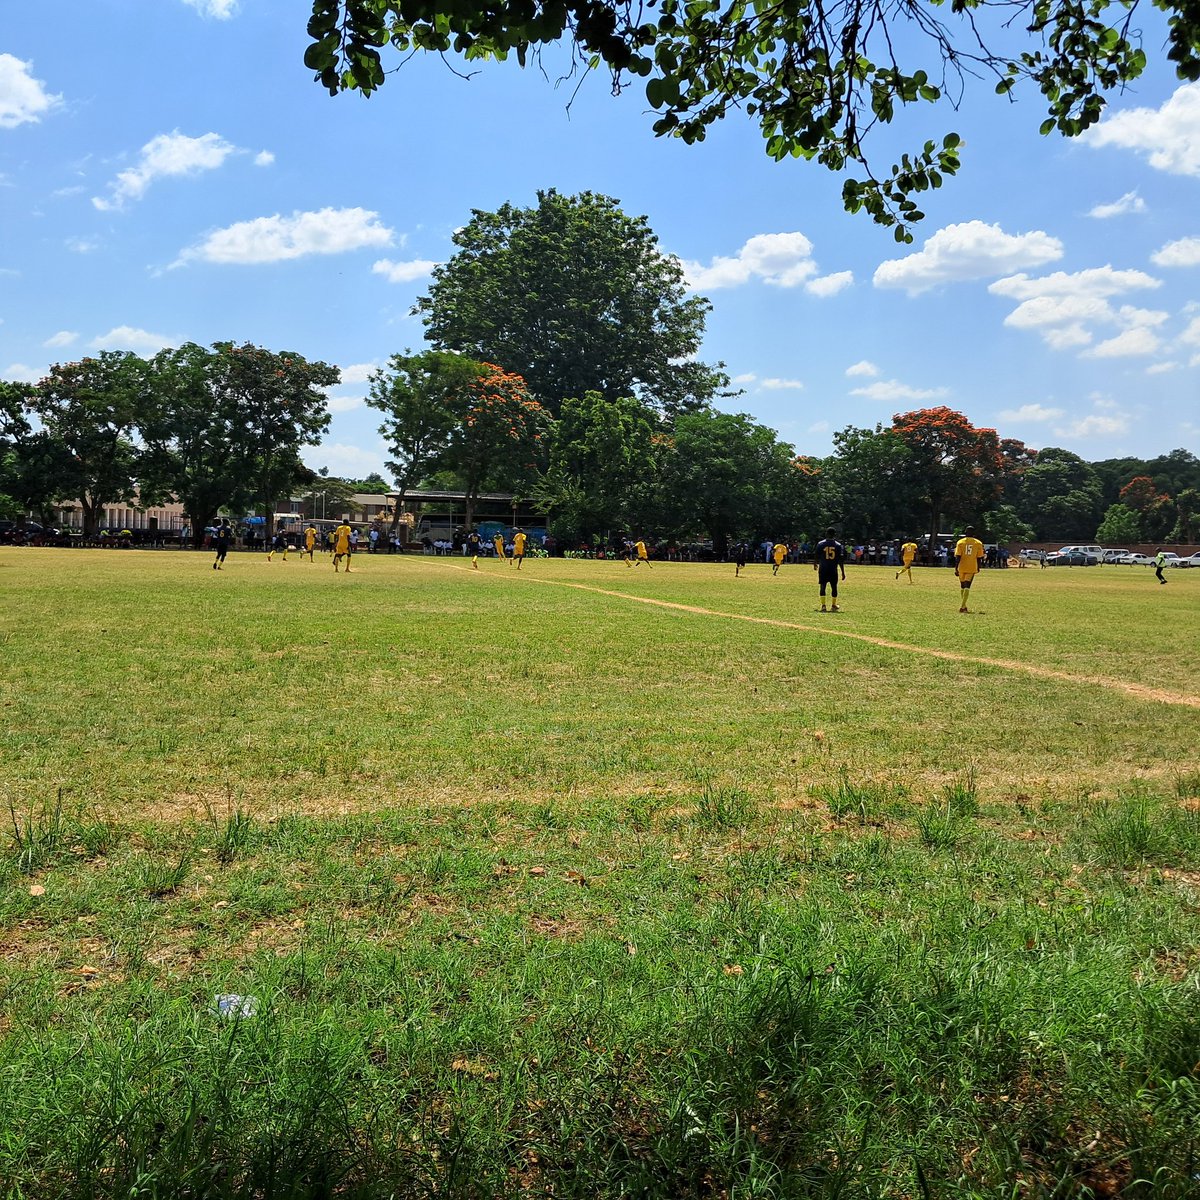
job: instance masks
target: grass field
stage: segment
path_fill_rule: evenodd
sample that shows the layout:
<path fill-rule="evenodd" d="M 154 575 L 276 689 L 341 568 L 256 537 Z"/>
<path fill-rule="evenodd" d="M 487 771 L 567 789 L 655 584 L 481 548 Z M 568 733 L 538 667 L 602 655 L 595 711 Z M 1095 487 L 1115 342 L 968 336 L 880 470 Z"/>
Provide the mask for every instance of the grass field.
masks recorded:
<path fill-rule="evenodd" d="M 1194 1196 L 1200 1186 L 1200 572 L 1113 568 L 984 572 L 964 616 L 952 572 L 849 568 L 841 614 L 818 614 L 812 569 L 691 565 L 529 560 L 521 572 L 490 560 L 360 557 L 349 578 L 318 562 L 236 554 L 216 573 L 206 553 L 1 550 L 0 562 L 0 812 L 9 823 L 0 865 L 0 1172 L 5 1196 L 370 1197 L 843 1197 Z M 254 996 L 253 1016 L 218 1016 L 215 995 Z"/>

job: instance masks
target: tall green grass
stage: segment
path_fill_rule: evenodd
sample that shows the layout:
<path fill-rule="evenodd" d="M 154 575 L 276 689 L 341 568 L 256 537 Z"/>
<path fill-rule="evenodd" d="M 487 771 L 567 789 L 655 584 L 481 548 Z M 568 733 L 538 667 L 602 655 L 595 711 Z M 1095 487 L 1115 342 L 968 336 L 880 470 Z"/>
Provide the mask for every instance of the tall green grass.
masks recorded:
<path fill-rule="evenodd" d="M 218 576 L 189 555 L 73 554 L 0 558 L 1 779 L 9 820 L 0 851 L 0 1182 L 11 1197 L 1047 1197 L 1195 1195 L 1200 1165 L 1199 830 L 1190 773 L 1195 711 L 1088 683 L 1039 679 L 813 633 L 684 613 L 446 564 L 365 560 L 353 581 L 290 562 L 284 575 L 245 555 Z M 1009 632 L 939 620 L 934 577 L 923 600 L 854 572 L 843 626 L 975 653 L 1021 641 L 1061 665 L 1120 623 L 1118 645 L 1133 645 L 1118 600 L 1138 601 L 1133 575 L 985 577 Z M 726 580 L 722 568 L 677 568 L 637 582 L 647 596 L 792 620 L 809 578 Z M 623 590 L 634 583 L 595 564 L 535 563 L 543 578 Z M 1182 585 L 1143 645 L 1186 633 L 1196 609 Z M 254 997 L 253 1016 L 222 1016 L 216 996 Z M 35 610 L 60 614 L 51 630 L 30 621 Z"/>

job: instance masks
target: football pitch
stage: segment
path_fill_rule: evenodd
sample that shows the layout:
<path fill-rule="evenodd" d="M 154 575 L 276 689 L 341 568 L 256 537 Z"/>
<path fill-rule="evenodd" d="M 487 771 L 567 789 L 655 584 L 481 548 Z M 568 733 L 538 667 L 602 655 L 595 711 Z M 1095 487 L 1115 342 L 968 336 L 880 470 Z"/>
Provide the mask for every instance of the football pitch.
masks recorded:
<path fill-rule="evenodd" d="M 528 559 L 520 570 L 495 560 L 357 555 L 348 577 L 318 560 L 233 553 L 218 573 L 209 553 L 0 549 L 0 776 L 6 825 L 0 876 L 0 1174 L 11 1196 L 842 1196 L 1193 1195 L 1200 1182 L 1200 572 L 1113 568 L 983 571 L 964 615 L 952 571 L 848 566 L 839 613 L 822 613 L 812 568 L 727 565 Z"/>

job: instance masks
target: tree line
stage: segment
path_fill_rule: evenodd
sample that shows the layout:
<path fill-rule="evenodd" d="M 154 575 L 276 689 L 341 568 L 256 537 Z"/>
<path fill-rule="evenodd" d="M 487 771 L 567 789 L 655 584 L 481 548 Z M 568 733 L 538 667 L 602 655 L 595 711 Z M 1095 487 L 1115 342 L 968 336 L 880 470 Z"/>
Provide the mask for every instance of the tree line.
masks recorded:
<path fill-rule="evenodd" d="M 415 305 L 431 348 L 394 354 L 370 379 L 366 403 L 379 413 L 392 482 L 401 499 L 424 483 L 464 491 L 469 525 L 482 491 L 511 492 L 534 503 L 562 544 L 577 544 L 633 530 L 672 540 L 708 539 L 721 555 L 733 539 L 805 537 L 831 526 L 862 539 L 914 535 L 972 522 L 995 542 L 1069 540 L 1193 542 L 1200 513 L 1200 461 L 1182 448 L 1149 461 L 1127 458 L 1090 463 L 1062 448 L 1035 450 L 942 406 L 896 414 L 889 425 L 840 430 L 828 457 L 805 457 L 747 414 L 724 411 L 736 397 L 723 366 L 698 360 L 709 300 L 689 292 L 679 260 L 661 253 L 645 217 L 629 217 L 612 198 L 590 193 L 567 197 L 550 189 L 532 207 L 479 211 L 454 235 L 456 250 Z M 80 504 L 86 533 L 95 534 L 106 506 L 179 500 L 197 529 L 224 513 L 262 512 L 270 524 L 279 499 L 306 494 L 346 499 L 351 485 L 306 468 L 300 454 L 330 426 L 327 390 L 340 381 L 338 368 L 293 352 L 220 341 L 165 350 L 150 358 L 115 351 L 52 367 L 38 385 L 0 382 L 0 514 L 50 513 L 61 500 Z"/>

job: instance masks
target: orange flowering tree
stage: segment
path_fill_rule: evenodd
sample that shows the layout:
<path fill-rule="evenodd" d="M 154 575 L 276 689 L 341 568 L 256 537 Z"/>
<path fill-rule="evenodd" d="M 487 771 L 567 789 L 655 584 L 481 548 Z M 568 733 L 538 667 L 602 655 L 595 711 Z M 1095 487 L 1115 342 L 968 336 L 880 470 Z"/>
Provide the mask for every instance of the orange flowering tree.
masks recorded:
<path fill-rule="evenodd" d="M 466 525 L 470 528 L 478 495 L 486 487 L 517 491 L 531 486 L 546 449 L 550 418 L 541 404 L 532 398 L 522 377 L 490 363 L 481 363 L 478 376 L 461 390 L 457 425 L 449 437 L 443 464 L 461 477 L 466 495 Z"/>
<path fill-rule="evenodd" d="M 1165 536 L 1175 519 L 1175 506 L 1169 494 L 1161 490 L 1152 478 L 1146 475 L 1139 475 L 1130 480 L 1119 492 L 1119 502 L 1137 514 L 1144 536 L 1152 540 L 1158 540 Z"/>
<path fill-rule="evenodd" d="M 894 415 L 891 432 L 906 447 L 909 457 L 908 468 L 927 508 L 931 537 L 936 537 L 943 515 L 966 519 L 990 508 L 1000 493 L 1004 469 L 1004 459 L 995 429 L 975 428 L 964 415 L 945 406 Z"/>

